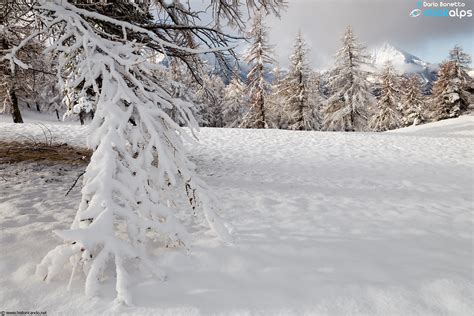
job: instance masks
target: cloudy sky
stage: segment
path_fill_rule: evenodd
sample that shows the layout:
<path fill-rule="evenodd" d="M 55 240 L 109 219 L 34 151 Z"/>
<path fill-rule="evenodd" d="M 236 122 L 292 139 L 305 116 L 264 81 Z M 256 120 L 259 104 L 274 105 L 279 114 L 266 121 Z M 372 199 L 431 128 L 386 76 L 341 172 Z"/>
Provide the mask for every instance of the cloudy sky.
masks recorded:
<path fill-rule="evenodd" d="M 280 19 L 273 17 L 267 18 L 267 24 L 270 28 L 271 41 L 275 46 L 275 51 L 278 61 L 284 66 L 288 64 L 288 56 L 295 36 L 300 28 L 311 50 L 310 61 L 313 67 L 321 69 L 326 68 L 332 61 L 332 57 L 340 45 L 340 38 L 344 30 L 348 25 L 352 26 L 356 35 L 368 48 L 387 42 L 424 60 L 431 62 L 438 62 L 446 57 L 450 48 L 457 44 L 462 45 L 467 52 L 473 55 L 474 49 L 474 18 L 429 17 L 425 16 L 410 17 L 409 13 L 416 8 L 416 0 L 288 0 L 288 8 L 282 15 Z M 464 10 L 473 9 L 474 0 L 458 0 L 465 3 Z M 449 0 L 443 2 L 455 2 Z"/>

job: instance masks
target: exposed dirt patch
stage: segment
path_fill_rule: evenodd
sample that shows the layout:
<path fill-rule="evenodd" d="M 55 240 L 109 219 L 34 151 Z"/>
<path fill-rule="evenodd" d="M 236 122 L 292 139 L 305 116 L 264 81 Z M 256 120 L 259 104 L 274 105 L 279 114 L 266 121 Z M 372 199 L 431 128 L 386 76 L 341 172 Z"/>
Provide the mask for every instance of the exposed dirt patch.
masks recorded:
<path fill-rule="evenodd" d="M 17 142 L 4 142 L 0 141 L 0 163 L 14 163 L 27 161 L 40 162 L 47 164 L 56 164 L 61 163 L 73 165 L 86 165 L 89 163 L 92 152 L 85 149 L 72 147 L 65 144 L 56 145 L 42 144 L 36 144 Z"/>

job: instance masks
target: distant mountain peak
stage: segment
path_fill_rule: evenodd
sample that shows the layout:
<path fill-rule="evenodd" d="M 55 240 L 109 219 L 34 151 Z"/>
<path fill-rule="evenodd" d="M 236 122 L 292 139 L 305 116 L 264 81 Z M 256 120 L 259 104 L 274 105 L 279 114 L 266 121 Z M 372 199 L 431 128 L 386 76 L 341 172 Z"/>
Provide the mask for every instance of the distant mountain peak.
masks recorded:
<path fill-rule="evenodd" d="M 436 66 L 422 60 L 416 56 L 406 52 L 387 42 L 386 41 L 372 50 L 371 59 L 371 64 L 374 71 L 378 72 L 384 67 L 387 62 L 391 62 L 396 71 L 401 74 L 417 74 L 422 78 L 425 83 L 432 83 L 436 78 Z"/>
<path fill-rule="evenodd" d="M 394 66 L 396 68 L 404 72 L 416 72 L 420 69 L 409 69 L 412 68 L 423 68 L 427 66 L 427 63 L 423 61 L 419 58 L 400 49 L 387 42 L 384 42 L 379 46 L 374 49 L 372 53 L 372 63 L 378 67 L 383 66 L 387 62 L 391 62 Z M 411 66 L 418 66 L 416 67 L 409 67 Z"/>

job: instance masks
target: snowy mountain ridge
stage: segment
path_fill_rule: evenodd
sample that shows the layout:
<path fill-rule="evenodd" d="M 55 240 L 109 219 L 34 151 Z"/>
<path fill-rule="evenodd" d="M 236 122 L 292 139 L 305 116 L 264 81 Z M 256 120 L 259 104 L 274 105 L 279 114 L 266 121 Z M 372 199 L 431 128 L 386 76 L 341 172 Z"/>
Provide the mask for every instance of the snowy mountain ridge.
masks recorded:
<path fill-rule="evenodd" d="M 395 69 L 402 74 L 412 74 L 416 73 L 420 75 L 425 82 L 431 82 L 437 79 L 436 78 L 437 66 L 424 61 L 419 58 L 396 47 L 387 42 L 386 42 L 372 49 L 370 56 L 370 63 L 373 67 L 375 71 L 381 70 L 387 62 L 391 62 Z"/>
<path fill-rule="evenodd" d="M 411 67 L 415 70 L 420 67 L 424 68 L 430 65 L 419 58 L 411 54 L 397 48 L 386 42 L 381 45 L 373 49 L 371 56 L 371 61 L 374 65 L 379 66 L 383 66 L 386 62 L 390 62 L 397 68 L 405 68 L 405 70 L 410 70 Z"/>

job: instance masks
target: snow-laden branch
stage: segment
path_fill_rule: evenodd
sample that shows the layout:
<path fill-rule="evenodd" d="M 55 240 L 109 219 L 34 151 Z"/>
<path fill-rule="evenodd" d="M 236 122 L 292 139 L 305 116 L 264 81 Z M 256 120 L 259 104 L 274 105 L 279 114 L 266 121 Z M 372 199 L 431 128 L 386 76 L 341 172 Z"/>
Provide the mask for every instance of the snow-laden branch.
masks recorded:
<path fill-rule="evenodd" d="M 100 281 L 107 272 L 108 262 L 115 263 L 117 300 L 131 306 L 131 295 L 128 290 L 129 276 L 138 264 L 154 275 L 161 275 L 147 251 L 147 245 L 190 245 L 189 235 L 178 214 L 188 212 L 187 218 L 195 217 L 199 224 L 213 230 L 223 241 L 232 242 L 227 230 L 214 211 L 204 185 L 193 171 L 193 166 L 186 157 L 183 138 L 191 138 L 184 129 L 168 116 L 168 112 L 174 109 L 181 121 L 193 132 L 198 128 L 191 111 L 192 104 L 172 97 L 169 91 L 170 80 L 165 77 L 168 70 L 163 66 L 150 62 L 149 53 L 140 42 L 120 41 L 96 31 L 84 17 L 89 16 L 137 31 L 133 26 L 116 20 L 78 9 L 69 3 L 56 1 L 44 3 L 38 10 L 38 17 L 47 28 L 52 40 L 49 50 L 57 54 L 59 78 L 64 89 L 90 99 L 86 103 L 94 107 L 95 115 L 90 127 L 88 145 L 94 152 L 84 175 L 81 202 L 70 230 L 55 231 L 66 243 L 47 254 L 37 269 L 37 274 L 47 281 L 55 277 L 69 260 L 72 267 L 71 282 L 78 264 L 82 265 L 86 274 L 85 289 L 87 295 L 98 295 Z M 172 207 L 180 197 L 189 203 Z"/>
<path fill-rule="evenodd" d="M 69 11 L 80 16 L 94 19 L 100 21 L 107 22 L 121 27 L 127 30 L 146 35 L 161 46 L 171 48 L 191 54 L 203 54 L 219 52 L 232 50 L 235 46 L 212 48 L 214 49 L 195 49 L 177 45 L 159 38 L 155 33 L 145 28 L 132 24 L 128 22 L 119 20 L 102 15 L 96 12 L 88 11 L 77 7 L 65 1 L 52 1 L 54 2 L 46 1 L 42 1 L 41 9 L 57 12 L 64 16 L 68 16 L 67 11 Z"/>

